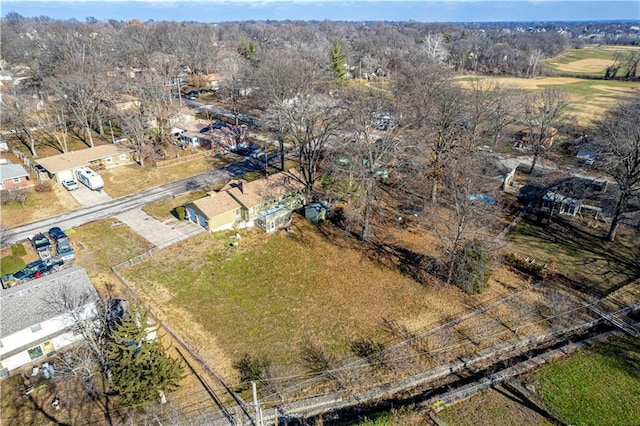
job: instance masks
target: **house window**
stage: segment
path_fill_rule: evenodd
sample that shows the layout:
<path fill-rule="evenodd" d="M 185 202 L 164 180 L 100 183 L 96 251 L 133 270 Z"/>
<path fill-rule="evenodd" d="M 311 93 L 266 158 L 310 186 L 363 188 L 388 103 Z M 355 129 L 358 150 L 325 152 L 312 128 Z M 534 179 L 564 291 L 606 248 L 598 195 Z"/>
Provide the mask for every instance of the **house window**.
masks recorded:
<path fill-rule="evenodd" d="M 113 161 L 111 157 L 107 157 L 106 159 L 105 157 L 105 162 L 108 163 L 112 163 L 112 161 Z"/>
<path fill-rule="evenodd" d="M 31 327 L 31 331 L 34 332 L 40 331 L 42 329 L 41 324 L 37 324 L 32 326 Z"/>
<path fill-rule="evenodd" d="M 33 348 L 28 350 L 28 353 L 30 357 L 31 360 L 38 358 L 42 356 L 43 354 L 42 348 L 39 346 L 37 346 Z"/>
<path fill-rule="evenodd" d="M 127 155 L 125 153 L 121 153 L 120 155 L 119 153 L 119 159 L 121 160 L 125 160 L 127 159 Z"/>
<path fill-rule="evenodd" d="M 12 179 L 13 183 L 20 183 L 21 179 L 20 177 L 17 177 Z"/>

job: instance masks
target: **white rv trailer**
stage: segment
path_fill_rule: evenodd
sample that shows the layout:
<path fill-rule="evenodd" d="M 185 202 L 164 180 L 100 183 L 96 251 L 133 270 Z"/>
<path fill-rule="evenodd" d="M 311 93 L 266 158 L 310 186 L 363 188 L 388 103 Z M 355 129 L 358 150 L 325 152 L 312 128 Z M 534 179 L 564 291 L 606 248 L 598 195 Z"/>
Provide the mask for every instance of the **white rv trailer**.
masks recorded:
<path fill-rule="evenodd" d="M 82 167 L 78 169 L 77 168 L 76 173 L 77 179 L 91 190 L 100 191 L 103 189 L 104 183 L 102 177 L 92 170 L 86 167 Z"/>

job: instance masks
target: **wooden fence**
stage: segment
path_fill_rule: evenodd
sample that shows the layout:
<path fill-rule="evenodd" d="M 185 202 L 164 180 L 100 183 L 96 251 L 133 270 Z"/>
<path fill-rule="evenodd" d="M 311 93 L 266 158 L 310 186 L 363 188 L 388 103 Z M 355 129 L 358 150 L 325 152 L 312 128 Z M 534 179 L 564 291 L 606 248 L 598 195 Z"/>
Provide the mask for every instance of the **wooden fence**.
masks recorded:
<path fill-rule="evenodd" d="M 155 161 L 155 167 L 160 168 L 171 166 L 177 164 L 194 160 L 203 157 L 204 153 L 201 152 L 193 154 L 177 157 L 173 159 Z"/>

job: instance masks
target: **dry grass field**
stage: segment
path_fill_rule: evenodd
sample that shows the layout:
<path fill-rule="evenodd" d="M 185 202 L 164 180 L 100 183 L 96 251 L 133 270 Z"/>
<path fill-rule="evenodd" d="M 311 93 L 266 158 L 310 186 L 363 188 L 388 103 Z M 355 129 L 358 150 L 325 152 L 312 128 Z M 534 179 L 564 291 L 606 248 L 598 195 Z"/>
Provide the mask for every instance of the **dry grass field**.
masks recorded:
<path fill-rule="evenodd" d="M 124 275 L 137 292 L 150 304 L 160 317 L 196 348 L 203 358 L 232 381 L 237 374 L 230 365 L 245 352 L 265 356 L 273 362 L 294 371 L 299 354 L 298 344 L 308 338 L 312 338 L 340 358 L 348 354 L 348 343 L 358 337 L 381 338 L 379 326 L 383 318 L 394 319 L 411 329 L 424 329 L 473 310 L 487 301 L 497 299 L 528 284 L 509 272 L 500 273 L 487 292 L 477 296 L 467 296 L 453 286 L 437 285 L 421 285 L 392 268 L 372 260 L 352 241 L 330 226 L 318 229 L 300 218 L 290 232 L 282 231 L 270 237 L 256 230 L 243 231 L 238 249 L 228 245 L 234 239 L 228 234 L 203 234 L 164 250 L 143 262 L 124 271 Z"/>
<path fill-rule="evenodd" d="M 541 91 L 548 87 L 552 87 L 564 92 L 569 102 L 569 108 L 571 115 L 571 120 L 580 125 L 586 126 L 601 118 L 605 111 L 621 99 L 640 95 L 640 82 L 632 82 L 584 79 L 573 77 L 541 77 L 530 79 L 511 77 L 478 77 L 462 76 L 457 78 L 457 82 L 463 87 L 470 88 L 473 80 L 477 79 L 496 82 L 508 87 L 529 91 Z"/>

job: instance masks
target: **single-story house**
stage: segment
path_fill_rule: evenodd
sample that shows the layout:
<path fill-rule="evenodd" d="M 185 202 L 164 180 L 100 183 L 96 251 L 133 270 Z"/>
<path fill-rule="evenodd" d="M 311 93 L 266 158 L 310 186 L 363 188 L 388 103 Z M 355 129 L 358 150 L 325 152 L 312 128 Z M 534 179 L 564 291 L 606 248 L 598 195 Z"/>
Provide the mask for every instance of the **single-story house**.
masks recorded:
<path fill-rule="evenodd" d="M 36 160 L 40 165 L 46 169 L 50 177 L 59 182 L 70 179 L 74 179 L 75 170 L 82 167 L 88 167 L 94 169 L 107 169 L 119 166 L 133 163 L 133 159 L 131 150 L 125 146 L 117 144 L 107 144 L 61 154 Z"/>
<path fill-rule="evenodd" d="M 26 170 L 19 164 L 0 164 L 0 190 L 6 190 L 11 191 L 34 186 L 34 182 L 30 178 L 30 176 Z"/>
<path fill-rule="evenodd" d="M 67 346 L 81 341 L 83 336 L 77 332 L 76 324 L 81 320 L 90 319 L 96 315 L 96 302 L 100 299 L 85 270 L 77 265 L 21 285 L 0 291 L 0 306 L 2 314 L 0 318 L 0 377 L 6 377 L 26 366 L 38 366 L 46 361 L 48 356 Z"/>
<path fill-rule="evenodd" d="M 250 182 L 240 180 L 231 182 L 225 187 L 227 191 L 242 207 L 241 211 L 242 219 L 248 226 L 253 226 L 255 221 L 258 217 L 259 213 L 277 206 L 283 206 L 285 209 L 292 210 L 302 207 L 305 202 L 305 196 L 304 192 L 305 186 L 298 177 L 300 175 L 294 170 L 275 174 L 266 178 Z"/>
<path fill-rule="evenodd" d="M 292 211 L 303 206 L 305 202 L 304 185 L 296 178 L 297 172 L 291 170 L 273 175 L 266 178 L 250 182 L 242 180 L 235 180 L 230 182 L 217 193 L 211 193 L 207 196 L 189 203 L 185 205 L 187 218 L 203 227 L 211 232 L 237 227 L 241 228 L 257 226 L 270 233 L 290 220 Z"/>
<path fill-rule="evenodd" d="M 215 232 L 232 228 L 241 221 L 241 208 L 237 201 L 224 190 L 219 192 L 210 192 L 206 197 L 196 200 L 185 205 L 186 215 L 187 219 L 201 226 L 210 232 Z"/>

